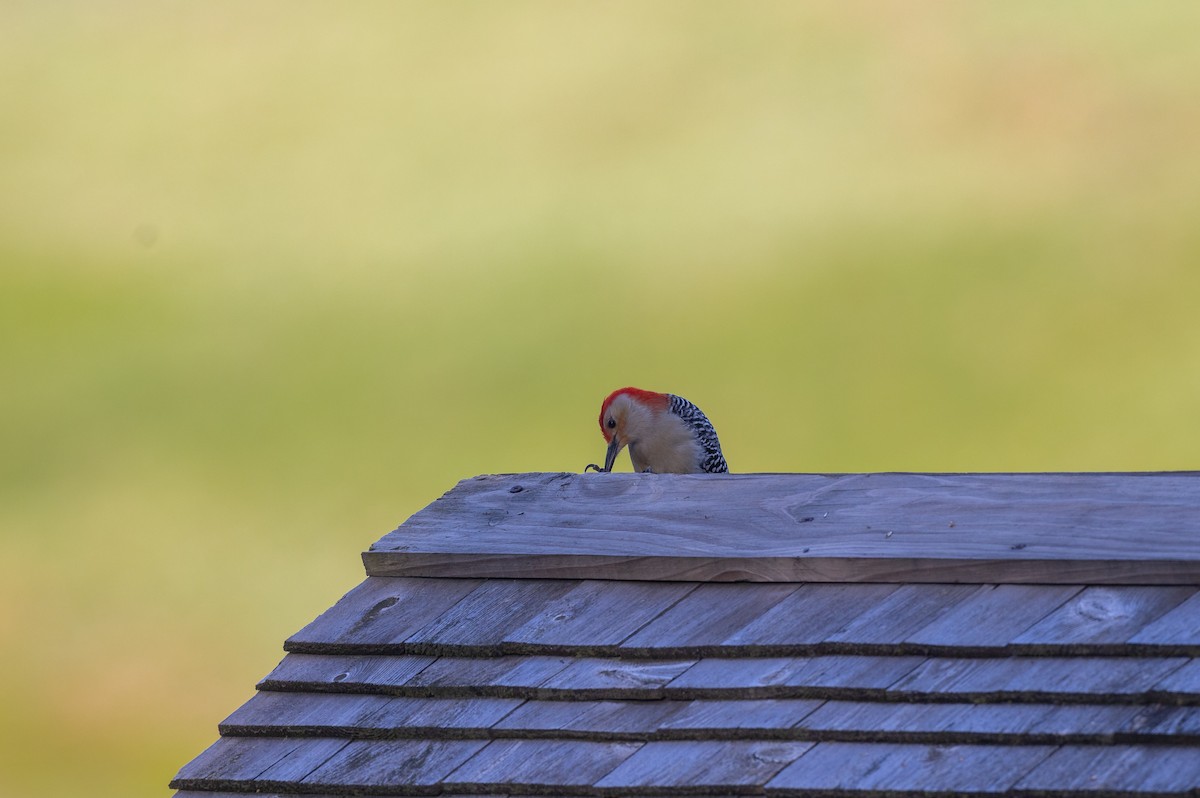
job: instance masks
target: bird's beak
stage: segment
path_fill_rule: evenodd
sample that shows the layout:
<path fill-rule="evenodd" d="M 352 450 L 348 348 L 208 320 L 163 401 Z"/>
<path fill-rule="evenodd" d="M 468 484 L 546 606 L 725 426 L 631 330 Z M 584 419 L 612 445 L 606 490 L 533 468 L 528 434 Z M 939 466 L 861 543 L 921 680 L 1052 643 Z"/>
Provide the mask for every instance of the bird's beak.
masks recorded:
<path fill-rule="evenodd" d="M 604 472 L 611 472 L 615 460 L 624 445 L 619 440 L 619 436 L 614 432 L 613 436 L 607 448 L 604 467 Z"/>

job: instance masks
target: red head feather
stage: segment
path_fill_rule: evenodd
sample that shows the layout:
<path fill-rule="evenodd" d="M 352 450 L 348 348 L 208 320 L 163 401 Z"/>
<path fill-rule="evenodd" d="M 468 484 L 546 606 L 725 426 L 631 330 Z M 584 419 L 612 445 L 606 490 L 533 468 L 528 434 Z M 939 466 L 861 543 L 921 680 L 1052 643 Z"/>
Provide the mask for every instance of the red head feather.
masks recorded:
<path fill-rule="evenodd" d="M 608 395 L 603 402 L 599 417 L 599 425 L 607 440 L 609 436 L 609 432 L 604 425 L 605 416 L 613 401 L 620 395 L 627 395 L 633 400 L 657 409 L 666 409 L 669 403 L 668 394 L 654 392 L 632 387 L 626 387 L 617 390 Z"/>

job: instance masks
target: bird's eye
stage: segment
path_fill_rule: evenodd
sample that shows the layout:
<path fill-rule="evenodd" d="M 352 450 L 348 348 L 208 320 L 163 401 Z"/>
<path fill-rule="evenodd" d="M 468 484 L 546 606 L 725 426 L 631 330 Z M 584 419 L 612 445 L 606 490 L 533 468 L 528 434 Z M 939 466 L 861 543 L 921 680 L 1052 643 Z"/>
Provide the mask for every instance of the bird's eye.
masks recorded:
<path fill-rule="evenodd" d="M 615 429 L 616 425 L 615 419 L 609 418 L 607 422 L 607 427 L 611 429 Z"/>

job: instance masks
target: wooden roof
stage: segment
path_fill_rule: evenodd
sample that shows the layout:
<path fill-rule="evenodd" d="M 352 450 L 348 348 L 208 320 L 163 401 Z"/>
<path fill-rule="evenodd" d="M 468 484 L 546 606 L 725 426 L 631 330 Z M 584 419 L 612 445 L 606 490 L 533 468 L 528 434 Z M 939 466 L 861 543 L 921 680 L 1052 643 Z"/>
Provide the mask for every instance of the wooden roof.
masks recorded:
<path fill-rule="evenodd" d="M 173 784 L 183 798 L 264 792 L 276 794 L 833 795 L 1200 795 L 1200 474 L 998 475 L 762 475 L 708 476 L 525 474 L 468 479 L 371 547 L 365 581 L 285 643 L 286 656 L 250 700 L 220 724 L 220 739 L 181 770 Z"/>

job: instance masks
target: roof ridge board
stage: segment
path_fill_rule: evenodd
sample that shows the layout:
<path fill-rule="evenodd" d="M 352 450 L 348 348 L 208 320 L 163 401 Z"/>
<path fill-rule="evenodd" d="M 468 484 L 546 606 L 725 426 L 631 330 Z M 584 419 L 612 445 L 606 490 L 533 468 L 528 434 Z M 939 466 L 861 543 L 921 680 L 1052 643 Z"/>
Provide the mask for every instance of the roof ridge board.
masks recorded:
<path fill-rule="evenodd" d="M 444 644 L 434 642 L 373 644 L 305 642 L 288 640 L 283 647 L 286 653 L 328 656 L 414 656 L 488 658 L 512 656 L 554 656 L 648 660 L 715 657 L 737 659 L 809 656 L 912 656 L 972 658 L 1046 657 L 1113 657 L 1126 658 L 1175 657 L 1200 657 L 1200 644 L 1112 643 L 1009 643 L 999 646 L 973 645 L 943 645 L 919 643 L 865 643 L 826 641 L 815 643 L 676 646 L 623 648 L 619 645 L 575 645 L 506 642 L 486 645 Z"/>
<path fill-rule="evenodd" d="M 902 472 L 870 474 L 613 475 L 539 474 L 482 477 L 462 482 L 372 546 L 363 558 L 371 574 L 491 577 L 603 577 L 658 580 L 866 581 L 904 582 L 935 581 L 1200 584 L 1200 545 L 1179 531 L 1195 529 L 1200 505 L 1200 475 L 1173 473 L 1147 479 L 1145 474 L 1091 473 L 993 474 L 923 474 Z M 748 567 L 731 574 L 730 565 L 744 558 Z M 605 534 L 579 535 L 583 526 Z"/>
<path fill-rule="evenodd" d="M 911 552 L 906 555 L 870 557 L 857 554 L 842 556 L 808 554 L 745 557 L 732 555 L 708 556 L 603 554 L 538 552 L 489 553 L 474 551 L 452 552 L 419 552 L 368 551 L 361 553 L 366 576 L 391 578 L 557 580 L 790 584 L 825 583 L 881 584 L 977 584 L 1166 587 L 1200 587 L 1200 558 L 1077 558 L 1010 556 L 1001 558 L 927 557 Z M 1021 550 L 1026 544 L 1014 544 L 1013 550 Z M 609 534 L 606 530 L 596 530 L 597 535 Z"/>

